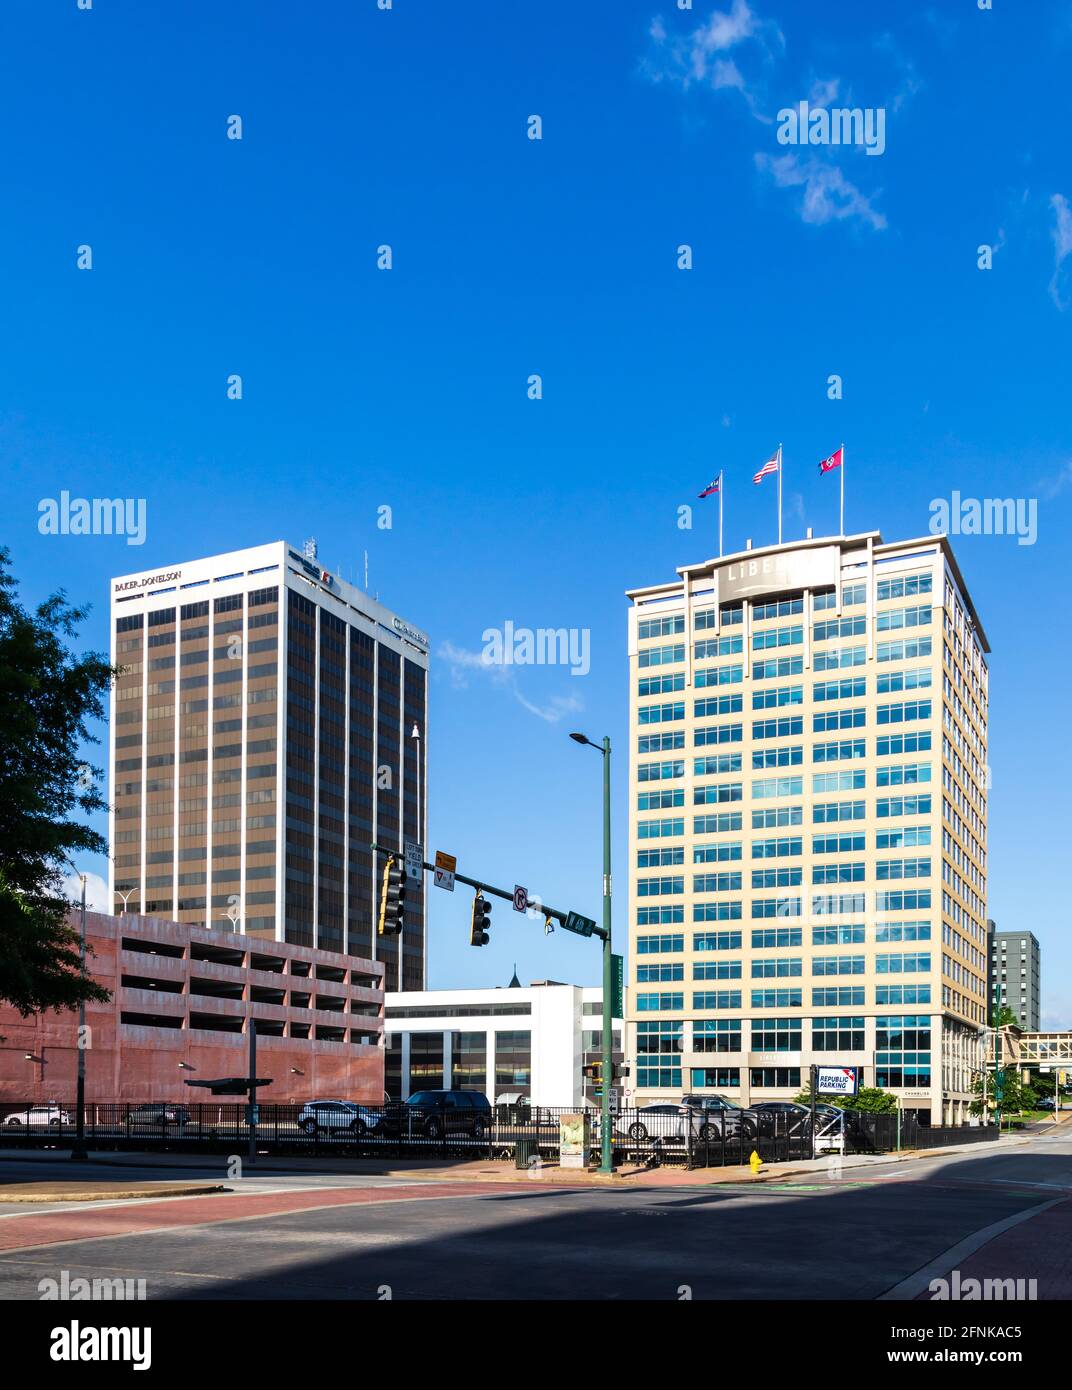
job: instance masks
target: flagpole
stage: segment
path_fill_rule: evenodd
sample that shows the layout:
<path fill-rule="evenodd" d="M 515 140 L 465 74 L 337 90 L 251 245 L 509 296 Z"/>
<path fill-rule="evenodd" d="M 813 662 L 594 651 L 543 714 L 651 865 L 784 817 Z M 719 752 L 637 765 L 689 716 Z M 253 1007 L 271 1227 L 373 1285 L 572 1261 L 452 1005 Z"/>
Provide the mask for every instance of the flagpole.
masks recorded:
<path fill-rule="evenodd" d="M 842 442 L 841 447 L 840 490 L 840 532 L 841 536 L 845 536 L 844 517 L 844 494 L 845 460 L 844 445 Z"/>
<path fill-rule="evenodd" d="M 780 442 L 778 450 L 778 484 L 777 497 L 778 519 L 778 540 L 779 546 L 782 542 L 782 445 Z"/>
<path fill-rule="evenodd" d="M 723 504 L 724 482 L 723 473 L 720 469 L 719 482 L 719 557 L 722 558 L 723 554 Z"/>

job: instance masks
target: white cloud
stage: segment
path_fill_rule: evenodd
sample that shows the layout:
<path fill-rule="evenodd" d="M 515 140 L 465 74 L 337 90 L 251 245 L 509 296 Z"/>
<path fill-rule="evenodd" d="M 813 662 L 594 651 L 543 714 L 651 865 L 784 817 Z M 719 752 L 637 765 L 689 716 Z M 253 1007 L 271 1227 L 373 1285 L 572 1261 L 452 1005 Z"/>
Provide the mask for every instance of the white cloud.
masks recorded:
<path fill-rule="evenodd" d="M 583 709 L 583 701 L 577 696 L 553 696 L 548 704 L 542 706 L 529 702 L 515 686 L 514 694 L 521 705 L 528 711 L 548 723 L 557 723 L 567 714 L 578 712 Z"/>
<path fill-rule="evenodd" d="M 760 115 L 739 63 L 728 55 L 734 50 L 746 49 L 766 60 L 785 43 L 776 24 L 759 17 L 746 0 L 734 0 L 729 11 L 714 10 L 709 18 L 686 34 L 671 34 L 661 18 L 656 18 L 648 30 L 654 48 L 641 67 L 653 81 L 677 81 L 684 89 L 696 84 L 705 84 L 716 90 L 729 89 L 739 92 L 758 119 L 769 119 Z"/>
<path fill-rule="evenodd" d="M 523 694 L 516 679 L 516 668 L 492 661 L 484 651 L 472 651 L 457 647 L 449 641 L 443 641 L 438 649 L 437 656 L 446 665 L 454 688 L 468 688 L 470 675 L 475 674 L 486 678 L 494 685 L 507 690 L 525 710 L 548 723 L 557 723 L 567 715 L 583 710 L 583 701 L 577 696 L 553 696 L 545 705 L 537 704 Z"/>
<path fill-rule="evenodd" d="M 1049 500 L 1056 497 L 1072 484 L 1072 459 L 1068 459 L 1054 476 L 1044 479 L 1039 485 L 1038 491 Z"/>
<path fill-rule="evenodd" d="M 784 35 L 776 23 L 761 16 L 748 0 L 734 0 L 727 10 L 716 9 L 692 30 L 674 33 L 660 16 L 649 25 L 651 47 L 640 68 L 651 81 L 676 83 L 684 90 L 697 85 L 716 91 L 737 92 L 755 120 L 769 127 L 775 124 L 768 88 L 786 48 Z M 873 194 L 866 194 L 849 181 L 829 158 L 813 152 L 805 161 L 791 154 L 780 158 L 761 151 L 754 156 L 757 166 L 769 174 L 778 188 L 803 188 L 799 211 L 802 220 L 813 225 L 857 219 L 877 231 L 887 228 L 887 217 L 872 205 Z M 890 104 L 896 110 L 921 86 L 912 64 L 899 53 L 888 34 L 877 40 L 877 46 L 889 53 L 898 70 L 902 87 Z M 847 94 L 846 84 L 840 76 L 821 78 L 811 74 L 809 99 L 812 108 L 826 109 Z"/>
<path fill-rule="evenodd" d="M 467 688 L 469 673 L 476 671 L 480 672 L 498 683 L 504 683 L 509 674 L 507 667 L 494 663 L 484 651 L 471 651 L 456 647 L 449 641 L 443 641 L 440 646 L 437 655 L 448 666 L 453 684 L 458 688 Z"/>
<path fill-rule="evenodd" d="M 735 89 L 746 95 L 745 79 L 733 59 L 720 59 L 713 66 L 711 78 L 711 84 L 716 89 Z"/>
<path fill-rule="evenodd" d="M 824 80 L 816 79 L 812 84 L 809 94 L 808 100 L 811 107 L 827 108 L 838 98 L 840 83 L 838 77 Z"/>
<path fill-rule="evenodd" d="M 1054 194 L 1049 202 L 1055 213 L 1055 222 L 1052 234 L 1055 251 L 1055 269 L 1049 285 L 1050 296 L 1057 307 L 1062 311 L 1068 307 L 1067 289 L 1066 285 L 1067 277 L 1063 267 L 1065 261 L 1072 252 L 1072 210 L 1067 199 L 1062 194 Z"/>
<path fill-rule="evenodd" d="M 746 0 L 734 0 L 730 12 L 714 11 L 706 26 L 702 25 L 694 32 L 693 39 L 695 51 L 707 54 L 726 50 L 754 36 L 757 31 L 757 19 Z"/>
<path fill-rule="evenodd" d="M 901 52 L 890 33 L 886 32 L 878 37 L 875 42 L 875 49 L 888 55 L 897 69 L 900 80 L 900 86 L 888 104 L 893 111 L 897 112 L 922 89 L 923 83 L 912 61 Z"/>
<path fill-rule="evenodd" d="M 112 908 L 109 902 L 107 884 L 100 875 L 93 873 L 86 873 L 86 890 L 87 910 L 95 912 L 111 913 Z M 82 888 L 79 875 L 73 872 L 65 875 L 61 891 L 63 896 L 73 903 L 80 904 Z"/>
<path fill-rule="evenodd" d="M 761 153 L 755 156 L 757 168 L 770 175 L 778 188 L 799 187 L 804 190 L 799 210 L 802 221 L 814 225 L 824 225 L 830 222 L 858 218 L 875 230 L 884 230 L 887 226 L 887 218 L 872 206 L 871 199 L 844 177 L 840 169 L 814 157 L 804 160 L 793 154 L 776 157 Z"/>

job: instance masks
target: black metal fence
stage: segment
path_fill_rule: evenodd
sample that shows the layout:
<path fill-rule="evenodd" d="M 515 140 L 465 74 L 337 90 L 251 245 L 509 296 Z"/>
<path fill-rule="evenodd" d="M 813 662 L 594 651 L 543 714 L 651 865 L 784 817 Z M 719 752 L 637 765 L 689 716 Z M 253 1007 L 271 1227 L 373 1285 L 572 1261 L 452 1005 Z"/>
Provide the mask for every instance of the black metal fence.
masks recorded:
<path fill-rule="evenodd" d="M 300 1104 L 261 1103 L 256 1107 L 254 1139 L 259 1153 L 315 1157 L 329 1154 L 365 1158 L 461 1158 L 516 1162 L 520 1168 L 559 1160 L 561 1116 L 586 1113 L 590 1156 L 601 1150 L 600 1112 L 537 1106 L 524 1102 L 452 1111 L 427 1110 L 401 1103 L 373 1106 L 339 1102 Z M 748 1164 L 755 1152 L 764 1164 L 836 1153 L 884 1153 L 900 1148 L 933 1147 L 993 1138 L 995 1127 L 941 1129 L 919 1126 L 914 1116 L 902 1115 L 899 1134 L 896 1116 L 829 1110 L 818 1113 L 813 1143 L 811 1112 L 796 1110 L 706 1110 L 670 1105 L 622 1110 L 612 1116 L 612 1149 L 617 1163 L 698 1167 Z M 246 1152 L 250 1138 L 249 1106 L 241 1102 L 209 1103 L 88 1103 L 84 1111 L 84 1138 L 91 1149 L 168 1150 L 197 1154 Z M 76 1132 L 74 1104 L 0 1105 L 0 1145 L 68 1147 Z"/>

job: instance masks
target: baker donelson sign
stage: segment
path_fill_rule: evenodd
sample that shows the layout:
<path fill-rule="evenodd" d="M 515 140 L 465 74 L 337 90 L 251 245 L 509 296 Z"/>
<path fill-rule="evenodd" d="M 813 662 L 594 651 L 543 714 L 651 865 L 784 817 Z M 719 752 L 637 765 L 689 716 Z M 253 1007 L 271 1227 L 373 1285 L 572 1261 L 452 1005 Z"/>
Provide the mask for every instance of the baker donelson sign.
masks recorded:
<path fill-rule="evenodd" d="M 828 587 L 837 583 L 839 556 L 838 547 L 826 546 L 787 554 L 783 553 L 744 559 L 722 567 L 717 572 L 719 602 L 783 591 L 810 588 Z"/>

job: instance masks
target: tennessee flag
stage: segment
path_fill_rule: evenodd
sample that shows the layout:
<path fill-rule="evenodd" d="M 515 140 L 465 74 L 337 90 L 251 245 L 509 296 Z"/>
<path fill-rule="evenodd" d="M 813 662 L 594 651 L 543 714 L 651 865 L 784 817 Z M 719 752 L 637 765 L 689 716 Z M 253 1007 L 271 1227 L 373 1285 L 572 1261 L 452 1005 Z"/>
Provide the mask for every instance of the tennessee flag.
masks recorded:
<path fill-rule="evenodd" d="M 818 466 L 820 474 L 824 474 L 842 465 L 843 459 L 843 446 L 840 446 L 833 454 L 821 461 Z"/>

